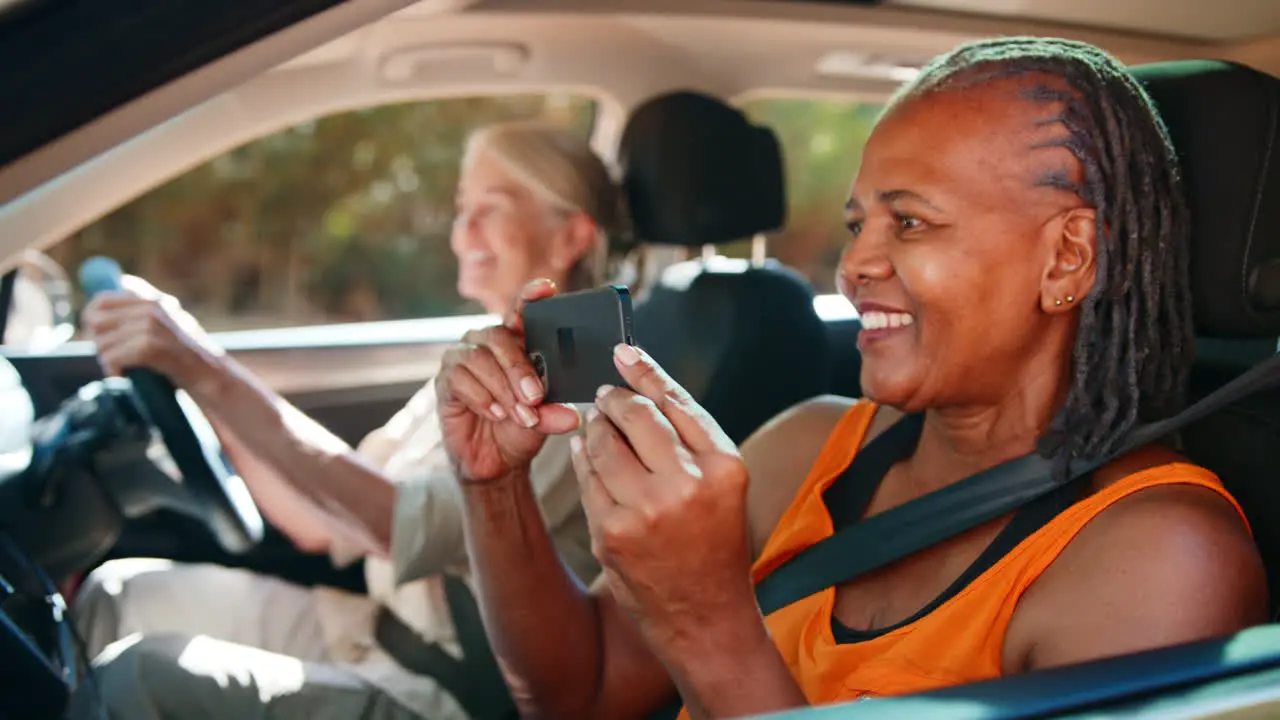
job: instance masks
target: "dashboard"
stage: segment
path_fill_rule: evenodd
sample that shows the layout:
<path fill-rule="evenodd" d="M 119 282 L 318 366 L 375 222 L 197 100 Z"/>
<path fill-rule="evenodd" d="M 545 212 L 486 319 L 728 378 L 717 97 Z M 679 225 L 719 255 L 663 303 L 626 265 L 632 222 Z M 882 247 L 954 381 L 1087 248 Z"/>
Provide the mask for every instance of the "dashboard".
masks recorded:
<path fill-rule="evenodd" d="M 93 693 L 80 692 L 81 654 L 58 583 L 92 566 L 114 546 L 130 513 L 126 500 L 150 482 L 174 483 L 156 461 L 154 435 L 135 402 L 128 382 L 117 378 L 90 382 L 52 411 L 37 415 L 32 396 L 15 364 L 0 355 L 0 669 L 0 718 L 31 718 L 100 717 Z"/>
<path fill-rule="evenodd" d="M 66 617 L 66 608 L 51 579 L 21 548 L 4 526 L 0 524 L 0 661 L 6 670 L 0 674 L 0 717 L 55 717 L 65 710 L 76 684 L 77 657 Z M 5 358 L 0 358 L 0 490 L 0 500 L 8 510 L 16 501 L 19 507 L 22 480 L 27 477 L 34 455 L 35 412 L 31 399 L 16 369 Z"/>

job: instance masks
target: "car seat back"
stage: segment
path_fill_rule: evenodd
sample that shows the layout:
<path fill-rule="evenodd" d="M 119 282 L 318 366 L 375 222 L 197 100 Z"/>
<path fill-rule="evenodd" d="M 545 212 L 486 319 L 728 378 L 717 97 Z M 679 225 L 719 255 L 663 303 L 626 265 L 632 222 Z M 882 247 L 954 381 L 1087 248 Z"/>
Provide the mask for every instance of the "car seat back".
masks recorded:
<path fill-rule="evenodd" d="M 1132 74 L 1147 88 L 1167 126 L 1180 159 L 1192 221 L 1190 280 L 1198 341 L 1190 388 L 1192 399 L 1203 397 L 1274 351 L 1280 331 L 1280 79 L 1237 64 L 1214 61 L 1184 61 L 1133 67 Z M 1189 458 L 1217 473 L 1245 510 L 1266 568 L 1274 602 L 1280 578 L 1280 391 L 1255 394 L 1187 428 L 1182 435 Z"/>
<path fill-rule="evenodd" d="M 827 391 L 829 373 L 826 334 L 813 306 L 813 288 L 800 274 L 772 261 L 758 266 L 744 260 L 718 258 L 680 263 L 668 268 L 634 313 L 635 339 L 714 416 L 734 442 L 741 442 L 761 424 L 792 405 Z M 740 111 L 708 96 L 691 92 L 676 92 L 653 98 L 634 111 L 619 146 L 623 183 L 638 243 L 698 248 L 742 239 L 781 227 L 785 220 L 785 183 L 780 146 L 772 130 L 752 125 Z"/>

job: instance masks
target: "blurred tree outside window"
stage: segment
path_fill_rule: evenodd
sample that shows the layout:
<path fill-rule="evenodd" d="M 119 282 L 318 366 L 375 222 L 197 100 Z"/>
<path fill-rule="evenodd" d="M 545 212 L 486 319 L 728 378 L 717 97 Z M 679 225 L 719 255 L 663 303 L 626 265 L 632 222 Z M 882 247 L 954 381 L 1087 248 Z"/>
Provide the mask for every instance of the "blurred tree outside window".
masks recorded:
<path fill-rule="evenodd" d="M 492 122 L 516 119 L 543 119 L 563 123 L 589 136 L 595 120 L 596 101 L 578 96 L 551 94 L 440 99 L 356 110 L 305 123 L 243 145 L 143 195 L 56 245 L 48 254 L 73 272 L 84 258 L 101 253 L 116 258 L 124 268 L 176 296 L 209 331 L 445 316 L 481 312 L 456 293 L 456 264 L 448 244 L 461 156 L 467 136 L 475 129 Z"/>
<path fill-rule="evenodd" d="M 769 235 L 769 256 L 796 268 L 808 278 L 818 294 L 836 292 L 834 280 L 840 253 L 849 236 L 844 221 L 843 210 L 853 178 L 861 162 L 863 149 L 882 105 L 833 99 L 779 98 L 762 97 L 746 102 L 740 106 L 753 122 L 769 127 L 777 134 L 784 156 L 788 205 L 787 222 L 782 231 Z M 750 242 L 746 240 L 723 249 L 726 255 L 749 257 Z"/>
<path fill-rule="evenodd" d="M 594 127 L 596 102 L 580 96 L 548 94 L 439 99 L 358 110 L 307 122 L 241 146 L 141 196 L 56 245 L 48 254 L 72 272 L 85 257 L 104 253 L 176 297 L 211 331 L 447 316 L 481 311 L 456 294 L 456 264 L 448 245 L 459 165 L 466 137 L 477 127 L 501 120 L 539 118 L 564 123 L 588 135 Z M 850 101 L 790 98 L 758 98 L 742 105 L 749 118 L 776 131 L 785 154 L 788 200 L 787 226 L 770 237 L 769 254 L 803 272 L 820 293 L 834 292 L 834 268 L 847 237 L 841 210 L 880 106 Z M 750 241 L 725 247 L 726 254 L 746 257 Z"/>

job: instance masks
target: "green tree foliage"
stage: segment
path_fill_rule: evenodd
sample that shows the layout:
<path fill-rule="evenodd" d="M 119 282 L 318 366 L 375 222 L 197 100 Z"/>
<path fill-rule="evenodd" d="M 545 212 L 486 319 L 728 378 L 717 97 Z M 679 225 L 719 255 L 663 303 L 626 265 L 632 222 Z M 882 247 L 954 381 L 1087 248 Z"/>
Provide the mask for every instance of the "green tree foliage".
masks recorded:
<path fill-rule="evenodd" d="M 149 192 L 60 243 L 50 254 L 71 270 L 89 255 L 106 254 L 179 298 L 211 330 L 438 316 L 478 311 L 455 294 L 456 267 L 448 245 L 458 170 L 465 138 L 475 128 L 500 120 L 537 117 L 565 123 L 587 134 L 595 121 L 595 101 L 566 95 L 527 95 L 433 100 L 348 112 L 296 126 L 237 148 Z M 764 98 L 746 105 L 750 117 L 777 130 L 786 155 L 789 190 L 789 224 L 771 243 L 771 253 L 809 275 L 821 292 L 831 291 L 833 265 L 845 238 L 840 209 L 878 107 L 839 101 Z"/>
<path fill-rule="evenodd" d="M 476 128 L 500 120 L 539 118 L 564 123 L 588 135 L 594 123 L 595 101 L 573 96 L 541 95 L 450 99 L 386 106 L 344 113 L 296 126 L 237 148 L 134 200 L 58 245 L 50 254 L 70 269 L 90 255 L 105 254 L 179 298 L 210 330 L 436 316 L 478 311 L 456 295 L 456 267 L 448 245 L 460 161 L 466 137 Z"/>

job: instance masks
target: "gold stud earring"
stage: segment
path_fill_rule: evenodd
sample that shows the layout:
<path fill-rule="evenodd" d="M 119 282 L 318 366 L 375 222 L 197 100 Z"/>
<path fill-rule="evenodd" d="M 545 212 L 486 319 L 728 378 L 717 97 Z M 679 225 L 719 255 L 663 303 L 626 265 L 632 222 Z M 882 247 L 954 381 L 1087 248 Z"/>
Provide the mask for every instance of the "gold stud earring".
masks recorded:
<path fill-rule="evenodd" d="M 1062 299 L 1055 299 L 1055 305 L 1057 306 L 1061 306 L 1064 304 L 1063 303 Z"/>
<path fill-rule="evenodd" d="M 1074 298 L 1071 294 L 1066 297 L 1066 302 L 1069 304 L 1074 302 Z"/>

